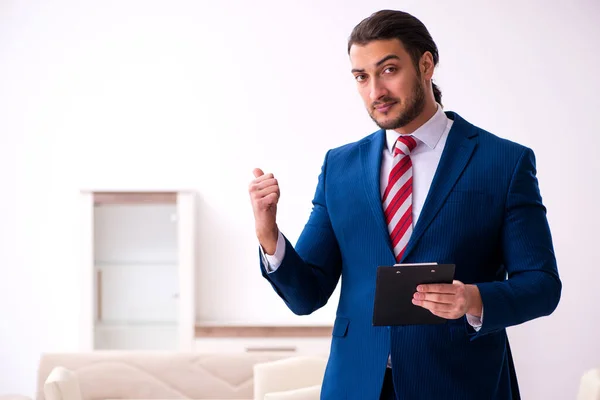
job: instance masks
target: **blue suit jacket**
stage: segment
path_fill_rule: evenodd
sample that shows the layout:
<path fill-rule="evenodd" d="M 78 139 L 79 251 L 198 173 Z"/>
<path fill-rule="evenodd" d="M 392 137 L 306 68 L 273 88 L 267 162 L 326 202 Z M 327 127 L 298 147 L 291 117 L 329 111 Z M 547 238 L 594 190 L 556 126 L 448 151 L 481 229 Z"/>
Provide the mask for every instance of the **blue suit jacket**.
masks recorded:
<path fill-rule="evenodd" d="M 559 302 L 561 287 L 549 228 L 536 177 L 534 154 L 530 149 L 493 135 L 467 122 L 455 113 L 446 112 L 454 122 L 423 208 L 401 262 L 425 262 L 454 263 L 456 267 L 455 279 L 478 286 L 484 306 L 483 327 L 476 333 L 464 317 L 439 325 L 375 327 L 372 323 L 376 270 L 380 265 L 393 265 L 395 261 L 382 209 L 380 190 L 380 169 L 385 133 L 383 129 L 357 142 L 331 150 L 327 153 L 318 182 L 311 215 L 295 247 L 286 238 L 286 253 L 281 265 L 275 272 L 267 274 L 261 261 L 263 275 L 293 312 L 300 315 L 309 314 L 326 304 L 341 275 L 341 292 L 332 334 L 331 350 L 322 388 L 322 399 L 341 400 L 345 399 L 378 400 L 389 353 L 392 357 L 394 384 L 399 399 L 489 400 L 518 398 L 518 390 L 505 328 L 552 313 Z"/>

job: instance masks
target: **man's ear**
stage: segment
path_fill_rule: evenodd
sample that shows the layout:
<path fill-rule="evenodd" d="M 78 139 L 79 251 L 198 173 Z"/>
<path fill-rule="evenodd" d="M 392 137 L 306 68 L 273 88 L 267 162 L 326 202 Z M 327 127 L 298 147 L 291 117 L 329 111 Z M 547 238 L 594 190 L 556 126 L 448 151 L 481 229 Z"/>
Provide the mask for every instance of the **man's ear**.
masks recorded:
<path fill-rule="evenodd" d="M 421 75 L 425 80 L 431 80 L 433 75 L 434 69 L 435 67 L 433 59 L 433 55 L 427 50 L 421 57 L 419 64 Z"/>

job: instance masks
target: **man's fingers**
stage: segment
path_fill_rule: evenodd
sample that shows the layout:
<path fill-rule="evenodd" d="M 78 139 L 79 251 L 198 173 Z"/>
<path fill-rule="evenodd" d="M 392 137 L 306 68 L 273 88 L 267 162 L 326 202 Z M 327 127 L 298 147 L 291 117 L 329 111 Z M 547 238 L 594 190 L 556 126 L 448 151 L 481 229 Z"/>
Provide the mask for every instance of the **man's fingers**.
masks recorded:
<path fill-rule="evenodd" d="M 253 173 L 256 179 L 257 178 L 258 178 L 264 175 L 264 172 L 259 168 L 255 168 L 253 171 Z"/>
<path fill-rule="evenodd" d="M 277 179 L 273 178 L 269 178 L 271 179 L 266 179 L 262 181 L 255 184 L 255 190 L 259 191 L 272 186 L 277 186 L 278 188 L 278 183 Z"/>
<path fill-rule="evenodd" d="M 249 190 L 252 194 L 252 192 L 256 192 L 265 188 L 272 185 L 276 185 L 278 184 L 277 180 L 273 177 L 273 174 L 265 174 L 254 180 L 249 184 Z"/>
<path fill-rule="evenodd" d="M 451 312 L 455 311 L 455 308 L 453 304 L 436 303 L 436 302 L 416 300 L 414 298 L 412 301 L 414 305 L 420 306 L 427 309 L 431 311 L 440 312 Z"/>
<path fill-rule="evenodd" d="M 266 185 L 263 187 L 261 189 L 259 184 L 254 184 L 252 185 L 251 186 L 250 193 L 253 198 L 257 199 L 261 199 L 268 195 L 273 193 L 277 193 L 279 195 L 280 191 L 279 186 L 275 185 Z"/>
<path fill-rule="evenodd" d="M 278 193 L 270 193 L 259 200 L 259 207 L 266 209 L 273 205 L 277 204 L 279 196 Z"/>
<path fill-rule="evenodd" d="M 437 316 L 441 317 L 445 319 L 457 319 L 461 317 L 462 317 L 462 315 L 452 312 L 434 311 L 430 310 L 431 313 Z"/>
<path fill-rule="evenodd" d="M 414 300 L 420 300 L 433 302 L 437 303 L 448 304 L 454 304 L 456 301 L 456 295 L 452 294 L 428 293 L 422 293 L 418 292 L 413 295 Z"/>
<path fill-rule="evenodd" d="M 273 179 L 274 177 L 272 173 L 265 174 L 262 169 L 258 168 L 254 168 L 253 172 L 255 179 L 252 183 L 258 183 L 264 181 L 264 180 Z"/>
<path fill-rule="evenodd" d="M 267 173 L 269 174 L 264 174 L 256 178 L 252 181 L 252 184 L 257 184 L 262 182 L 266 180 L 269 180 L 274 178 L 274 175 L 271 173 Z"/>
<path fill-rule="evenodd" d="M 457 286 L 453 284 L 427 284 L 423 285 L 419 285 L 416 290 L 421 293 L 434 293 L 451 294 L 455 294 L 457 290 Z"/>
<path fill-rule="evenodd" d="M 273 186 L 269 186 L 263 189 L 255 191 L 255 196 L 258 198 L 264 198 L 272 194 L 276 194 L 279 195 L 279 187 L 274 185 Z"/>

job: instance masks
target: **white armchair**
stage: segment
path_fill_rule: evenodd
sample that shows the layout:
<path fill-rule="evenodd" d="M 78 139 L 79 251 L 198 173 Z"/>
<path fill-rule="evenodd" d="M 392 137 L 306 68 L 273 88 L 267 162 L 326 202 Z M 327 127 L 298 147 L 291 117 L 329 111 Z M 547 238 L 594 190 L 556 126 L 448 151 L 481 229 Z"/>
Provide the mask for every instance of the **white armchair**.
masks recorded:
<path fill-rule="evenodd" d="M 578 395 L 576 400 L 600 400 L 600 368 L 596 368 L 588 371 L 581 377 Z"/>
<path fill-rule="evenodd" d="M 298 356 L 269 362 L 261 363 L 254 365 L 254 400 L 320 400 L 320 391 L 327 362 L 327 357 L 320 357 Z"/>

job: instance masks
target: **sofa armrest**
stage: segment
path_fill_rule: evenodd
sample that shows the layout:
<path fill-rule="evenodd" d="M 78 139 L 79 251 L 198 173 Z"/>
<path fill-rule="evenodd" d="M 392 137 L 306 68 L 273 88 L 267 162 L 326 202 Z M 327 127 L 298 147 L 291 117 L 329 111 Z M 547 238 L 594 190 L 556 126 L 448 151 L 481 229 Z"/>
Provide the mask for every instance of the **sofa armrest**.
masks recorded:
<path fill-rule="evenodd" d="M 46 400 L 82 400 L 82 397 L 78 379 L 74 372 L 62 367 L 55 367 L 49 375 L 44 384 L 44 395 Z"/>

